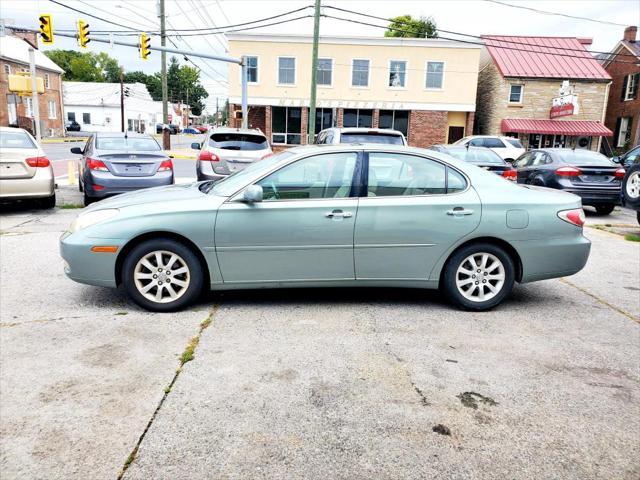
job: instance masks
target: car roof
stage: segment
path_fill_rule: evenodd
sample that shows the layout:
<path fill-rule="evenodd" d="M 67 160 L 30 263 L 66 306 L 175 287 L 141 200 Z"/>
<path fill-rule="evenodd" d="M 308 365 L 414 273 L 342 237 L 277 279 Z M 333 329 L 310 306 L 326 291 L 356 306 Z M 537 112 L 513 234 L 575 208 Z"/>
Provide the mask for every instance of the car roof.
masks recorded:
<path fill-rule="evenodd" d="M 341 133 L 378 133 L 392 135 L 404 135 L 400 131 L 392 129 L 378 128 L 354 127 L 331 127 L 322 131 L 327 131 L 331 130 L 333 131 L 337 131 Z"/>
<path fill-rule="evenodd" d="M 128 138 L 153 138 L 148 134 L 144 133 L 130 132 L 95 132 L 94 135 L 98 138 L 124 138 L 125 136 Z"/>
<path fill-rule="evenodd" d="M 232 128 L 230 127 L 217 127 L 212 129 L 211 128 L 211 133 L 241 133 L 259 135 L 265 135 L 261 130 L 257 129 Z"/>
<path fill-rule="evenodd" d="M 24 129 L 16 127 L 12 127 L 0 126 L 0 132 L 15 132 L 20 131 L 18 132 L 29 133 Z"/>

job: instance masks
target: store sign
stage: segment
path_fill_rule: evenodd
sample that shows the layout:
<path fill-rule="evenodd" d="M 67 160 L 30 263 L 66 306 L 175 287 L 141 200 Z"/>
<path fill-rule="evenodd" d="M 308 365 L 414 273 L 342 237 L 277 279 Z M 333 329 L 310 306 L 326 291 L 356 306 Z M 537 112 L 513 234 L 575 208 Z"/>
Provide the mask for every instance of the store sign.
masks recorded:
<path fill-rule="evenodd" d="M 570 85 L 568 80 L 564 80 L 559 90 L 559 96 L 554 98 L 553 97 L 550 113 L 550 119 L 551 119 L 578 114 L 579 107 L 578 102 L 578 96 L 574 92 L 573 86 Z"/>

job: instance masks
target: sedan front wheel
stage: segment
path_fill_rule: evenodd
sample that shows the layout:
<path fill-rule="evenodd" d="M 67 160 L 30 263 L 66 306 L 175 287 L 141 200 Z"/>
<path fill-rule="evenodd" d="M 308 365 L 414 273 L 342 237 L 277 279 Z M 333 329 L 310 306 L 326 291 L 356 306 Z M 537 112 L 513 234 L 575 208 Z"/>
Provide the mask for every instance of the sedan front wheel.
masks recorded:
<path fill-rule="evenodd" d="M 515 270 L 513 262 L 509 255 L 501 248 L 493 244 L 480 243 L 469 245 L 460 249 L 450 258 L 445 267 L 443 282 L 443 287 L 448 298 L 456 305 L 469 310 L 487 310 L 499 304 L 512 290 L 515 278 Z"/>
<path fill-rule="evenodd" d="M 189 247 L 170 239 L 153 239 L 144 242 L 134 248 L 126 257 L 123 266 L 123 282 L 129 296 L 139 305 L 148 310 L 164 312 L 178 310 L 192 303 L 198 296 L 202 290 L 203 284 L 203 271 L 199 260 Z"/>

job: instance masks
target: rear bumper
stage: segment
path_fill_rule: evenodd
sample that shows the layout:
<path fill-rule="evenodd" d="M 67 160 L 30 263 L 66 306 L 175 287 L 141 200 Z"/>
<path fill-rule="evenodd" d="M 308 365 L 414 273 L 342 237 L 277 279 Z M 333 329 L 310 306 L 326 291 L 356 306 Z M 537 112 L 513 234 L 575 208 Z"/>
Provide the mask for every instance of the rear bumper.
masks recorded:
<path fill-rule="evenodd" d="M 0 180 L 0 199 L 14 199 L 45 198 L 53 195 L 55 186 L 53 171 L 51 167 L 46 168 L 37 168 L 34 176 L 30 178 L 6 179 Z"/>
<path fill-rule="evenodd" d="M 581 197 L 583 205 L 615 204 L 616 205 L 620 204 L 620 188 L 614 189 L 581 189 L 565 188 L 563 190 Z"/>
<path fill-rule="evenodd" d="M 160 172 L 153 176 L 149 177 L 117 177 L 108 172 L 91 172 L 84 176 L 83 180 L 85 192 L 91 197 L 101 198 L 117 194 L 130 192 L 146 188 L 171 185 L 175 182 L 173 172 Z M 94 186 L 97 185 L 105 188 L 97 190 Z"/>

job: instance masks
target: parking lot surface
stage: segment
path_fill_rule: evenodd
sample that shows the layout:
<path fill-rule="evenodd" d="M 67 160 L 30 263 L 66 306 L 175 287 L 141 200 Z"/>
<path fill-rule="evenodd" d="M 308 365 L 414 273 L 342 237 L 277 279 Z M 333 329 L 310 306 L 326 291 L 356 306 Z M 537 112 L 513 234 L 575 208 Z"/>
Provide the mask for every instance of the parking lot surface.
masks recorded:
<path fill-rule="evenodd" d="M 56 240 L 78 211 L 41 212 L 21 209 L 0 213 L 0 362 L 0 468 L 3 478 L 79 479 L 244 478 L 567 478 L 638 479 L 640 468 L 640 244 L 589 227 L 584 232 L 594 243 L 587 268 L 574 277 L 517 286 L 511 298 L 494 311 L 483 313 L 460 312 L 445 304 L 437 292 L 384 289 L 264 290 L 207 295 L 192 309 L 174 314 L 149 314 L 128 303 L 122 291 L 79 285 L 64 277 Z M 188 343 L 197 344 L 193 359 L 178 368 Z M 605 221 L 625 224 L 629 212 L 618 212 Z"/>

